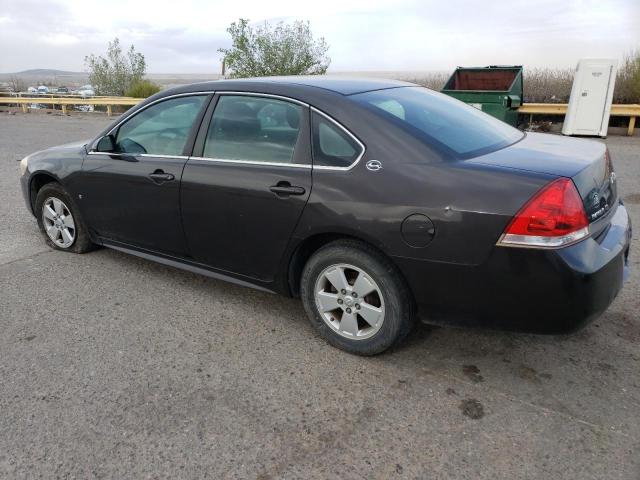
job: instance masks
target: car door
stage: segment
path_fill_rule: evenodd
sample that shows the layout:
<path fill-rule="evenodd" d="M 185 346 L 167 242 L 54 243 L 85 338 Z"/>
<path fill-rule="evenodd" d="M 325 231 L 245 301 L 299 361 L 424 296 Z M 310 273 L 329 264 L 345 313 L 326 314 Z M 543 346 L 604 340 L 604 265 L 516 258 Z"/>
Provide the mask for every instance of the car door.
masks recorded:
<path fill-rule="evenodd" d="M 180 216 L 179 195 L 182 172 L 207 103 L 211 96 L 201 94 L 171 97 L 154 103 L 127 119 L 110 133 L 113 147 L 108 152 L 90 151 L 83 164 L 82 194 L 81 205 L 92 229 L 101 238 L 175 256 L 185 256 L 186 244 Z"/>
<path fill-rule="evenodd" d="M 181 194 L 183 223 L 190 251 L 194 260 L 217 269 L 269 282 L 273 280 L 284 251 L 312 190 L 308 106 L 294 100 L 265 95 L 217 94 L 203 122 L 194 148 L 194 156 L 189 159 L 184 170 Z"/>

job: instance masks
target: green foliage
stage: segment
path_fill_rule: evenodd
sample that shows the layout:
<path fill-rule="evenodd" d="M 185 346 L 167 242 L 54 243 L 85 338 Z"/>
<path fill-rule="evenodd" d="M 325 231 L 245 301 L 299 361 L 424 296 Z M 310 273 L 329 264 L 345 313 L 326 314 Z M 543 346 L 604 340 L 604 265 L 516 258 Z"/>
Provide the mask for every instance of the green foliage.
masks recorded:
<path fill-rule="evenodd" d="M 325 55 L 329 48 L 324 38 L 314 39 L 310 29 L 309 22 L 297 21 L 290 25 L 280 22 L 273 26 L 266 22 L 255 28 L 249 25 L 249 20 L 240 18 L 238 22 L 233 22 L 227 30 L 232 38 L 232 47 L 228 49 L 218 49 L 224 56 L 225 65 L 230 72 L 229 76 L 233 78 L 281 75 L 311 75 L 324 74 L 330 63 L 330 58 Z"/>
<path fill-rule="evenodd" d="M 91 55 L 85 57 L 85 65 L 89 72 L 89 81 L 95 89 L 97 94 L 104 95 L 112 95 L 121 96 L 125 94 L 131 85 L 139 81 L 144 77 L 146 70 L 146 62 L 143 54 L 136 52 L 132 44 L 125 55 L 122 50 L 119 39 L 115 38 L 113 42 L 109 42 L 106 57 Z"/>
<path fill-rule="evenodd" d="M 160 86 L 146 79 L 144 79 L 135 82 L 130 86 L 126 92 L 126 97 L 141 98 L 146 98 L 153 95 L 161 90 Z"/>

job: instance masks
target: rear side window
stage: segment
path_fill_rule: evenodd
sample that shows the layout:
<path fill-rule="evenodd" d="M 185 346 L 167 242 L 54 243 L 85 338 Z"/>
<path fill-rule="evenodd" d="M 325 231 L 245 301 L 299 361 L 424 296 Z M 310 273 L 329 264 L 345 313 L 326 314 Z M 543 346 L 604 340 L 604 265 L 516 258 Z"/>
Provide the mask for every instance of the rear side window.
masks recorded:
<path fill-rule="evenodd" d="M 314 112 L 312 116 L 313 148 L 313 160 L 314 166 L 321 166 L 346 168 L 353 164 L 358 158 L 362 152 L 362 146 L 350 135 L 341 128 L 318 113 Z"/>
<path fill-rule="evenodd" d="M 118 129 L 116 136 L 116 151 L 120 153 L 141 154 L 150 154 L 176 156 L 182 155 L 192 126 L 207 96 L 185 96 L 162 101 L 147 108 L 123 123 Z"/>
<path fill-rule="evenodd" d="M 523 133 L 507 124 L 464 103 L 447 96 L 419 87 L 401 87 L 355 94 L 351 98 L 392 122 L 447 156 L 459 159 L 469 158 L 487 153 L 511 145 L 522 138 Z"/>
<path fill-rule="evenodd" d="M 223 95 L 218 100 L 204 145 L 204 156 L 213 159 L 277 163 L 292 163 L 296 144 L 299 136 L 302 117 L 302 106 L 290 102 L 264 97 Z"/>

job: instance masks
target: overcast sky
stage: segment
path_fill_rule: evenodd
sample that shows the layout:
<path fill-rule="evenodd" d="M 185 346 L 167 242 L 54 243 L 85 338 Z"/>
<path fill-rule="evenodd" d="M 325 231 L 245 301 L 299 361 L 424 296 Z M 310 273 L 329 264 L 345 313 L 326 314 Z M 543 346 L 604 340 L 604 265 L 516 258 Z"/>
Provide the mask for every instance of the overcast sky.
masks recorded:
<path fill-rule="evenodd" d="M 238 17 L 249 18 L 252 22 L 309 19 L 314 36 L 324 36 L 330 46 L 331 71 L 378 70 L 449 70 L 457 65 L 523 64 L 529 67 L 572 67 L 580 57 L 620 57 L 632 48 L 640 48 L 640 0 L 366 0 L 328 0 L 316 1 L 294 0 L 188 0 L 147 2 L 140 0 L 0 0 L 0 72 L 13 72 L 34 68 L 51 68 L 75 71 L 84 71 L 84 57 L 90 53 L 103 54 L 108 41 L 117 35 L 126 47 L 131 43 L 146 55 L 149 73 L 219 73 L 221 55 L 216 51 L 231 44 L 225 28 Z"/>

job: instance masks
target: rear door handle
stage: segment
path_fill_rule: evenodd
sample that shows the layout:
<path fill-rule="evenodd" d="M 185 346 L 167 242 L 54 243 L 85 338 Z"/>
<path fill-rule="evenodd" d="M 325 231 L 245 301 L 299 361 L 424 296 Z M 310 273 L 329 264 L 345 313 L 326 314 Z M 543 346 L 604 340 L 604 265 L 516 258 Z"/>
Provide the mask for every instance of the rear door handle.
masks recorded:
<path fill-rule="evenodd" d="M 298 186 L 293 186 L 288 182 L 280 182 L 276 185 L 270 187 L 270 191 L 280 196 L 299 195 L 305 195 L 305 188 Z"/>
<path fill-rule="evenodd" d="M 174 174 L 166 173 L 162 170 L 158 169 L 148 175 L 153 181 L 157 183 L 161 183 L 174 180 L 175 178 Z"/>

